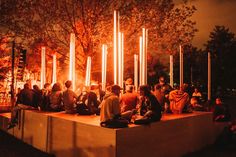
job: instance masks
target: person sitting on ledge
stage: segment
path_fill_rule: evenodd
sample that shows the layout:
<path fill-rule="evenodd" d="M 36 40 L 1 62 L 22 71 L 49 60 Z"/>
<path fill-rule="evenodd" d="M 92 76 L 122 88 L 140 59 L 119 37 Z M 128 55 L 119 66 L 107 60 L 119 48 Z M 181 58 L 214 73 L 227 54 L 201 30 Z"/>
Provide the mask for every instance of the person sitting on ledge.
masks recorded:
<path fill-rule="evenodd" d="M 123 127 L 127 127 L 129 122 L 125 119 L 131 119 L 132 113 L 130 112 L 122 113 L 121 115 L 121 110 L 119 102 L 119 96 L 121 92 L 122 88 L 121 87 L 117 85 L 113 85 L 111 88 L 111 93 L 108 94 L 104 96 L 104 98 L 100 105 L 101 106 L 100 113 L 100 123 L 102 127 L 116 128 Z"/>
<path fill-rule="evenodd" d="M 188 86 L 187 84 L 183 84 L 184 85 L 180 86 L 180 89 L 178 90 L 174 90 L 170 92 L 169 96 L 170 104 L 170 108 L 172 112 L 176 114 L 180 114 L 184 112 L 187 112 L 188 107 L 189 103 L 189 96 L 187 92 L 186 91 L 186 90 Z"/>
<path fill-rule="evenodd" d="M 69 80 L 65 82 L 65 85 L 67 89 L 63 92 L 62 97 L 63 105 L 64 103 L 65 112 L 71 114 L 76 113 L 76 102 L 77 96 L 74 91 L 71 90 L 72 81 L 69 81 Z"/>
<path fill-rule="evenodd" d="M 164 76 L 160 76 L 159 79 L 159 83 L 155 85 L 153 94 L 155 95 L 158 101 L 162 107 L 162 111 L 166 111 L 164 112 L 169 113 L 171 112 L 170 109 L 169 95 L 170 91 L 174 90 L 173 89 L 166 81 L 165 77 Z"/>
<path fill-rule="evenodd" d="M 136 106 L 138 102 L 138 94 L 133 91 L 134 86 L 132 85 L 126 85 L 126 93 L 122 95 L 120 101 L 121 107 L 121 111 L 122 113 L 130 110 L 136 109 Z"/>
<path fill-rule="evenodd" d="M 63 111 L 64 109 L 63 103 L 62 100 L 62 91 L 61 84 L 59 83 L 55 83 L 52 88 L 51 94 L 49 95 L 50 103 L 50 111 L 54 111 L 56 112 Z"/>
<path fill-rule="evenodd" d="M 217 97 L 215 101 L 215 105 L 213 107 L 213 120 L 215 121 L 219 121 L 223 122 L 226 121 L 230 121 L 230 117 L 231 118 L 228 110 L 228 106 L 227 105 L 222 103 L 222 101 L 220 97 Z"/>
<path fill-rule="evenodd" d="M 98 99 L 99 91 L 99 86 L 98 84 L 94 84 L 90 86 L 90 90 L 85 88 L 89 88 L 88 87 L 84 87 L 84 90 L 78 98 L 77 109 L 78 114 L 81 115 L 92 115 L 94 114 L 99 115 L 100 112 L 98 107 L 100 103 Z"/>
<path fill-rule="evenodd" d="M 136 117 L 134 121 L 135 124 L 144 124 L 156 121 L 160 121 L 160 120 L 162 116 L 161 112 L 162 110 L 161 106 L 155 96 L 152 94 L 150 89 L 148 85 L 143 85 L 139 87 L 140 93 L 140 102 L 138 106 L 137 105 L 138 113 L 140 116 L 141 117 Z"/>
<path fill-rule="evenodd" d="M 50 97 L 49 97 L 51 93 L 51 85 L 49 83 L 45 83 L 44 86 L 44 88 L 42 90 L 42 103 L 40 105 L 40 110 L 44 111 L 48 111 L 49 110 L 50 102 Z"/>
<path fill-rule="evenodd" d="M 33 102 L 34 94 L 34 93 L 32 89 L 30 89 L 30 85 L 27 83 L 24 84 L 24 89 L 20 91 L 20 92 L 17 98 L 16 104 L 13 108 L 11 115 L 11 121 L 8 126 L 8 129 L 10 129 L 14 127 L 18 122 L 18 118 L 20 111 L 20 110 L 25 109 L 30 110 L 28 109 L 36 110 L 37 108 L 38 107 L 34 105 L 37 105 Z"/>

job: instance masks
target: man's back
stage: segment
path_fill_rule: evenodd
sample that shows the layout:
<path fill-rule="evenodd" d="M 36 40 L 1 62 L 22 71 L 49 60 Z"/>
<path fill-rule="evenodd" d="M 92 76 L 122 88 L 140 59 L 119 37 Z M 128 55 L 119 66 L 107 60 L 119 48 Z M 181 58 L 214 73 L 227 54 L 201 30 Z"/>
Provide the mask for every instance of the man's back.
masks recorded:
<path fill-rule="evenodd" d="M 171 91 L 169 95 L 170 103 L 172 112 L 177 113 L 182 113 L 184 108 L 184 106 L 185 108 L 187 104 L 188 106 L 189 101 L 189 97 L 188 93 L 185 92 L 180 90 L 173 90 L 175 91 Z"/>
<path fill-rule="evenodd" d="M 18 101 L 17 99 L 17 104 L 22 104 L 30 106 L 31 106 L 35 107 L 33 105 L 33 96 L 34 94 L 32 89 L 23 89 L 19 94 Z"/>
<path fill-rule="evenodd" d="M 129 92 L 125 93 L 125 94 L 121 96 L 121 108 L 122 112 L 124 112 L 130 110 L 135 109 L 138 101 L 138 94 L 134 93 L 130 93 Z"/>
<path fill-rule="evenodd" d="M 71 90 L 69 89 L 67 89 L 67 90 L 63 92 L 63 96 L 62 99 L 65 107 L 65 111 L 69 113 L 75 112 L 75 100 L 77 97 L 75 93 Z"/>
<path fill-rule="evenodd" d="M 117 97 L 116 95 L 111 93 L 112 94 L 106 95 L 105 95 L 103 100 L 101 104 L 100 119 L 101 122 L 104 122 L 110 119 L 113 119 L 115 115 L 120 114 L 120 108 L 118 95 Z"/>

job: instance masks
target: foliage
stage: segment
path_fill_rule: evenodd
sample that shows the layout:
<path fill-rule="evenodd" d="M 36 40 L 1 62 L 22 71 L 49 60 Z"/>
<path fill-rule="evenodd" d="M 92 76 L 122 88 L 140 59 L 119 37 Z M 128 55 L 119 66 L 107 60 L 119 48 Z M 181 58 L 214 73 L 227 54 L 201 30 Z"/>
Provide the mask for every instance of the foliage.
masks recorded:
<path fill-rule="evenodd" d="M 214 30 L 211 32 L 209 38 L 210 38 L 205 46 L 206 46 L 206 51 L 207 51 L 211 52 L 212 56 L 212 83 L 215 88 L 217 87 L 230 88 L 235 88 L 236 86 L 236 82 L 231 79 L 236 77 L 235 61 L 236 53 L 236 39 L 234 33 L 230 32 L 229 28 L 227 28 L 224 26 L 215 26 Z"/>
<path fill-rule="evenodd" d="M 28 48 L 32 57 L 40 55 L 40 46 L 44 45 L 48 47 L 48 57 L 50 58 L 53 53 L 57 52 L 61 67 L 65 67 L 68 63 L 69 41 L 69 36 L 72 32 L 76 34 L 76 50 L 77 54 L 76 58 L 77 68 L 81 75 L 84 77 L 86 57 L 92 55 L 93 63 L 92 71 L 96 72 L 100 71 L 101 63 L 100 64 L 101 54 L 101 44 L 104 43 L 108 45 L 108 58 L 112 58 L 113 18 L 113 9 L 120 10 L 120 29 L 125 35 L 125 62 L 126 76 L 131 74 L 126 69 L 132 69 L 133 54 L 138 52 L 138 39 L 141 34 L 141 27 L 149 28 L 148 52 L 155 58 L 155 52 L 175 53 L 179 44 L 186 44 L 190 43 L 196 31 L 194 22 L 189 19 L 196 10 L 193 6 L 188 5 L 186 0 L 180 7 L 176 7 L 172 0 L 121 0 L 119 1 L 109 0 L 24 0 L 20 1 L 16 0 L 9 0 L 1 3 L 0 20 L 0 28 L 4 28 L 5 32 L 10 33 L 13 38 L 21 45 Z M 112 66 L 108 66 L 108 72 L 112 72 Z M 112 64 L 112 59 L 108 59 L 108 65 Z"/>

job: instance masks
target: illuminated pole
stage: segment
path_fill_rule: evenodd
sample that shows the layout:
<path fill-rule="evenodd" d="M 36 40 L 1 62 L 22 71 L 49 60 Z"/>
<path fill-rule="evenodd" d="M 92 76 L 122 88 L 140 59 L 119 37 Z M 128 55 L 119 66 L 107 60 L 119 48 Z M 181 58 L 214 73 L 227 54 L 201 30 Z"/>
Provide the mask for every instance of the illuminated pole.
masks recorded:
<path fill-rule="evenodd" d="M 123 64 L 124 66 L 124 37 L 123 33 L 119 32 L 118 35 L 118 85 L 123 88 L 123 80 L 124 80 L 123 78 L 124 68 Z"/>
<path fill-rule="evenodd" d="M 170 86 L 173 87 L 173 55 L 170 55 Z"/>
<path fill-rule="evenodd" d="M 143 85 L 142 74 L 143 76 L 143 69 L 142 71 L 143 67 L 143 47 L 142 49 L 143 45 L 142 43 L 143 41 L 141 36 L 139 39 L 139 84 L 140 86 Z"/>
<path fill-rule="evenodd" d="M 90 86 L 91 74 L 91 57 L 88 57 L 87 60 L 87 66 L 86 73 L 85 86 Z"/>
<path fill-rule="evenodd" d="M 183 82 L 183 57 L 182 46 L 181 45 L 179 46 L 180 50 L 180 88 L 182 86 Z"/>
<path fill-rule="evenodd" d="M 121 74 L 122 86 L 121 86 L 124 90 L 124 82 L 123 84 L 124 76 L 124 35 L 122 32 L 121 37 Z"/>
<path fill-rule="evenodd" d="M 117 23 L 119 23 L 118 18 L 120 18 L 116 16 L 118 16 L 116 10 L 114 12 L 114 34 L 113 38 L 114 38 L 113 44 L 114 52 L 113 51 L 114 55 L 113 53 L 114 61 L 114 84 L 117 84 L 117 48 L 118 50 L 117 41 L 118 25 Z"/>
<path fill-rule="evenodd" d="M 107 63 L 107 45 L 104 45 L 103 43 L 102 48 L 102 90 L 105 91 L 106 87 L 106 77 Z"/>
<path fill-rule="evenodd" d="M 148 31 L 148 30 L 144 28 L 142 30 L 142 37 L 143 43 L 142 41 L 143 47 L 142 45 L 143 51 L 142 50 L 143 56 L 142 55 L 143 62 L 143 67 L 142 72 L 143 70 L 142 75 L 143 78 L 142 79 L 143 83 L 141 84 L 146 85 L 147 83 L 147 43 L 148 35 L 147 37 Z"/>
<path fill-rule="evenodd" d="M 148 33 L 147 29 L 143 28 L 142 31 L 142 37 L 140 37 L 139 42 L 140 54 L 139 58 L 140 56 L 140 71 L 139 76 L 140 74 L 139 82 L 140 80 L 139 84 L 142 85 L 146 85 L 147 83 L 147 51 L 148 37 Z"/>
<path fill-rule="evenodd" d="M 70 40 L 70 53 L 69 60 L 70 58 L 69 68 L 69 80 L 73 81 L 72 82 L 72 89 L 75 90 L 75 34 L 73 33 L 71 33 Z"/>
<path fill-rule="evenodd" d="M 135 90 L 137 93 L 138 85 L 138 56 L 136 53 L 134 56 L 134 82 Z"/>
<path fill-rule="evenodd" d="M 41 52 L 41 90 L 43 88 L 45 83 L 46 83 L 46 69 L 45 65 L 46 61 L 46 48 L 44 47 L 42 47 Z"/>
<path fill-rule="evenodd" d="M 209 51 L 208 54 L 208 100 L 211 100 L 211 55 Z"/>
<path fill-rule="evenodd" d="M 118 78 L 118 84 L 121 88 L 122 83 L 121 76 L 122 69 L 121 68 L 122 58 L 121 60 L 122 56 L 122 54 L 121 50 L 122 52 L 121 47 L 121 32 L 118 32 L 118 76 L 117 74 Z"/>
<path fill-rule="evenodd" d="M 56 75 L 57 77 L 56 72 L 56 54 L 53 54 L 53 73 L 52 84 L 56 83 L 57 82 L 57 78 Z"/>

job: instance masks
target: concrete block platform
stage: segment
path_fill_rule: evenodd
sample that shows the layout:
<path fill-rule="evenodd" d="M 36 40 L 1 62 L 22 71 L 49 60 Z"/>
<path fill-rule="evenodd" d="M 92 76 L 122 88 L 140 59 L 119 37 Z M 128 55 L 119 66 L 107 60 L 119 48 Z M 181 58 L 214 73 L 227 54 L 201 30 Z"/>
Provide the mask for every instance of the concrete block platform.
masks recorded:
<path fill-rule="evenodd" d="M 10 113 L 0 114 L 0 129 L 1 129 L 30 145 L 45 152 L 51 153 L 56 155 L 56 157 L 76 157 L 80 156 L 87 157 L 128 157 L 133 156 L 138 157 L 149 156 L 147 157 L 157 156 L 164 157 L 168 156 L 173 157 L 178 157 L 190 152 L 198 150 L 208 145 L 213 143 L 216 138 L 225 126 L 224 122 L 220 124 L 212 122 L 212 113 L 208 112 L 197 112 L 189 114 L 173 115 L 163 115 L 162 121 L 143 126 L 131 124 L 128 128 L 116 129 L 112 129 L 100 127 L 99 116 L 82 116 L 66 114 L 63 112 L 54 113 L 50 112 L 42 112 L 38 111 L 22 110 L 21 115 L 21 121 L 19 125 L 12 129 L 6 131 L 7 123 L 10 117 Z"/>

